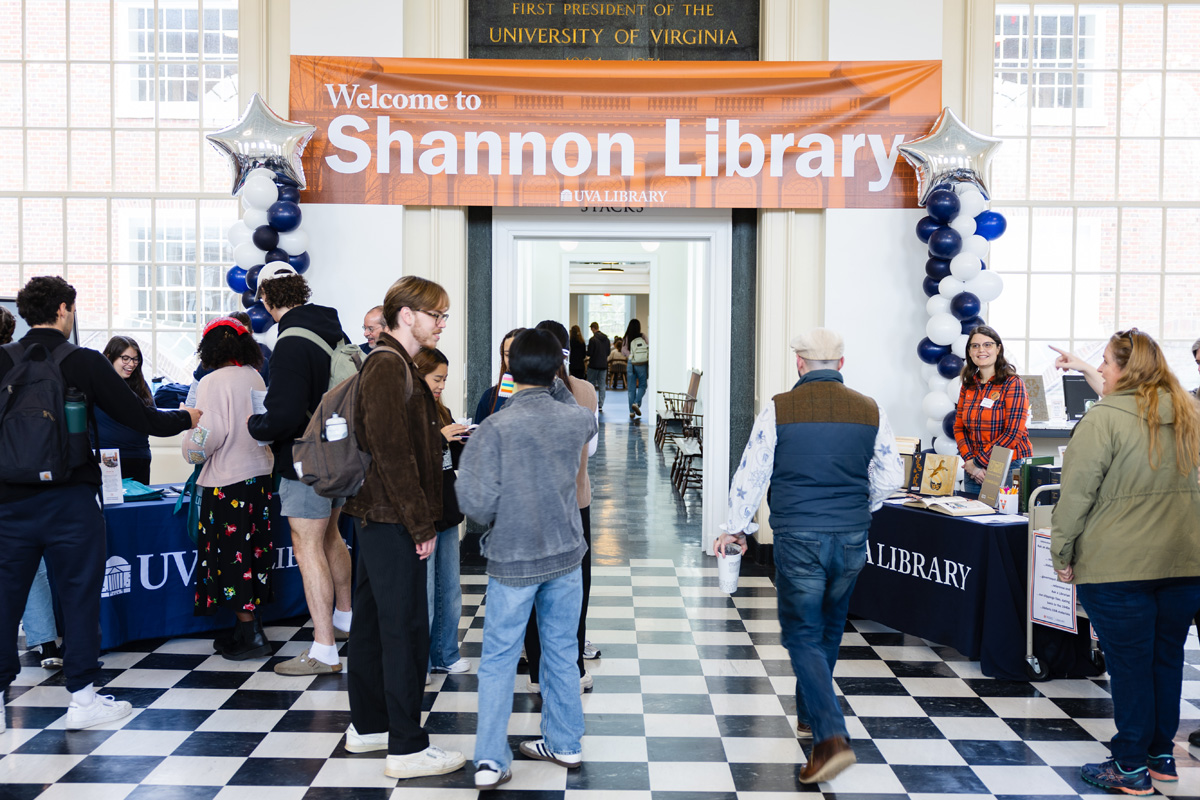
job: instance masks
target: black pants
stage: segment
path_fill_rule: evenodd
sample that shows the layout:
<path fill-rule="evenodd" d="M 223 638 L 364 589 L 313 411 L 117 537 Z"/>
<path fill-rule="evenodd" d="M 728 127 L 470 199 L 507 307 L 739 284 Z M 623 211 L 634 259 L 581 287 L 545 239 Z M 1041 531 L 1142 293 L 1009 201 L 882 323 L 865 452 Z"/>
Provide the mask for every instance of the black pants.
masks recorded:
<path fill-rule="evenodd" d="M 44 556 L 55 579 L 55 588 L 64 611 L 62 628 L 64 671 L 67 691 L 79 691 L 91 683 L 99 671 L 100 629 L 100 596 L 105 570 L 106 546 L 105 522 L 98 498 L 98 486 L 78 484 L 46 489 L 28 499 L 0 504 L 0 696 L 21 670 L 17 650 L 18 627 L 40 559 Z"/>
<path fill-rule="evenodd" d="M 403 524 L 376 523 L 354 518 L 353 523 L 357 541 L 357 585 L 354 600 L 354 619 L 348 644 L 348 691 L 353 725 L 359 734 L 389 732 L 388 754 L 403 755 L 420 752 L 429 746 L 428 734 L 420 725 L 429 643 L 429 626 L 426 593 L 426 563 L 418 558 L 412 537 Z"/>
<path fill-rule="evenodd" d="M 151 465 L 151 458 L 121 458 L 121 470 L 123 478 L 131 478 L 145 485 L 150 485 Z"/>
<path fill-rule="evenodd" d="M 581 563 L 583 591 L 582 603 L 577 635 L 578 641 L 578 657 L 577 661 L 580 677 L 585 673 L 583 654 L 586 632 L 586 620 L 590 590 L 591 576 L 590 507 L 580 508 L 584 539 L 588 549 Z M 536 608 L 531 613 L 526 631 L 525 640 L 526 657 L 529 669 L 529 679 L 535 683 L 540 683 L 539 677 L 541 650 L 537 624 Z"/>

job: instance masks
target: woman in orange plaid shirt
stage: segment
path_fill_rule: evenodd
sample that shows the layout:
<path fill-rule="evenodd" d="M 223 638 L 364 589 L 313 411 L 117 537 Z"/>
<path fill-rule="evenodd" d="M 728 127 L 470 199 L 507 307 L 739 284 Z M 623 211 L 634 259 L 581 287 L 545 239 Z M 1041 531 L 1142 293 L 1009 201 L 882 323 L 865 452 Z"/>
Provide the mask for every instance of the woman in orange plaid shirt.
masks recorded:
<path fill-rule="evenodd" d="M 964 492 L 978 494 L 985 475 L 992 448 L 998 445 L 1013 450 L 1013 463 L 1033 454 L 1026 426 L 1029 404 L 1025 387 L 1014 367 L 1007 362 L 1002 342 L 997 332 L 989 326 L 981 325 L 971 330 L 968 340 L 966 361 L 962 373 L 962 384 L 956 410 L 954 430 L 959 453 L 964 461 Z"/>

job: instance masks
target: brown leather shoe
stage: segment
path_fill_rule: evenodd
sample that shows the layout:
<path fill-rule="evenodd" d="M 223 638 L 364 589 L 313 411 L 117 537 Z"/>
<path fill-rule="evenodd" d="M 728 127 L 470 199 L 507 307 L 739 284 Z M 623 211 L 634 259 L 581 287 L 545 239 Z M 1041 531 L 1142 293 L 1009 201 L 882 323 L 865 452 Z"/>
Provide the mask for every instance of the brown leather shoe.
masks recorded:
<path fill-rule="evenodd" d="M 856 756 L 846 739 L 842 737 L 835 737 L 816 744 L 808 761 L 799 776 L 799 782 L 806 784 L 830 781 L 848 767 L 856 763 Z"/>

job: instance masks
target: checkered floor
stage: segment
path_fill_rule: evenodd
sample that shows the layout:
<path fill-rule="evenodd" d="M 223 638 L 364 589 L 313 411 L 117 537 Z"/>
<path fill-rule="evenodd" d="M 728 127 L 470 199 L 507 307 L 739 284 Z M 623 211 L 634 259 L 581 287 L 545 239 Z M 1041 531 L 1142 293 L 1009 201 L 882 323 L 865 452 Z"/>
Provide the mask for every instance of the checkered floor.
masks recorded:
<path fill-rule="evenodd" d="M 665 482 L 663 457 L 646 445 L 648 431 L 608 424 L 594 474 L 626 454 L 646 465 L 646 502 L 601 481 L 594 506 L 595 562 L 588 630 L 603 657 L 588 664 L 596 684 L 585 697 L 584 766 L 571 772 L 547 763 L 515 760 L 512 781 L 501 789 L 507 797 L 582 800 L 777 798 L 818 790 L 842 800 L 886 795 L 931 798 L 1056 796 L 1103 793 L 1079 781 L 1078 766 L 1107 756 L 1104 743 L 1114 732 L 1106 680 L 1060 680 L 1039 684 L 993 681 L 954 651 L 859 619 L 848 623 L 835 676 L 859 763 L 830 783 L 801 789 L 795 779 L 808 747 L 794 739 L 794 681 L 779 635 L 773 586 L 749 564 L 733 598 L 717 589 L 715 569 L 692 542 L 697 508 L 676 499 Z M 306 648 L 312 630 L 296 619 L 294 625 L 267 627 L 278 648 L 274 658 L 234 664 L 212 655 L 210 637 L 147 641 L 103 656 L 105 692 L 134 703 L 134 715 L 100 728 L 68 733 L 63 728 L 67 697 L 60 675 L 42 670 L 33 654 L 22 655 L 25 668 L 6 696 L 8 731 L 0 736 L 0 798 L 156 798 L 242 798 L 264 800 L 409 797 L 436 800 L 476 797 L 470 768 L 445 776 L 402 783 L 383 777 L 382 754 L 351 755 L 342 748 L 349 715 L 345 676 L 291 678 L 274 675 L 272 666 Z M 435 677 L 425 696 L 426 724 L 437 745 L 472 754 L 477 683 L 473 673 Z M 1187 751 L 1186 736 L 1200 722 L 1200 648 L 1194 636 L 1189 641 L 1181 731 L 1176 752 L 1182 781 L 1157 787 L 1173 796 L 1200 796 L 1200 763 Z M 463 655 L 477 661 L 481 646 L 485 578 L 469 565 L 464 576 Z M 510 730 L 512 742 L 537 735 L 540 697 L 527 692 L 519 675 Z"/>

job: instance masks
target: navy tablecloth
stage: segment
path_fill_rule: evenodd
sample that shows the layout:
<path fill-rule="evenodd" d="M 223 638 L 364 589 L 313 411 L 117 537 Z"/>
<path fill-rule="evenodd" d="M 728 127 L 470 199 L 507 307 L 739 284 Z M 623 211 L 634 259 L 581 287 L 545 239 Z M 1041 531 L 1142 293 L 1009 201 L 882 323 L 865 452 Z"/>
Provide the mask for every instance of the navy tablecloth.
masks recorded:
<path fill-rule="evenodd" d="M 193 616 L 193 606 L 197 552 L 186 532 L 187 503 L 174 515 L 175 497 L 160 500 L 106 506 L 107 561 L 101 603 L 102 648 L 111 649 L 129 641 L 186 634 L 231 627 L 235 619 L 231 611 L 221 611 L 211 616 Z M 287 520 L 278 514 L 278 495 L 275 495 L 272 531 L 276 554 L 272 578 L 274 598 L 263 607 L 263 620 L 270 621 L 306 613 L 307 608 L 300 573 L 293 554 Z"/>
<path fill-rule="evenodd" d="M 1026 608 L 1025 587 L 1028 529 L 1027 524 L 984 525 L 928 511 L 885 505 L 874 517 L 869 536 L 869 562 L 860 575 L 850 603 L 850 613 L 956 649 L 971 660 L 979 659 L 984 675 L 999 678 L 1026 680 L 1024 656 Z"/>

